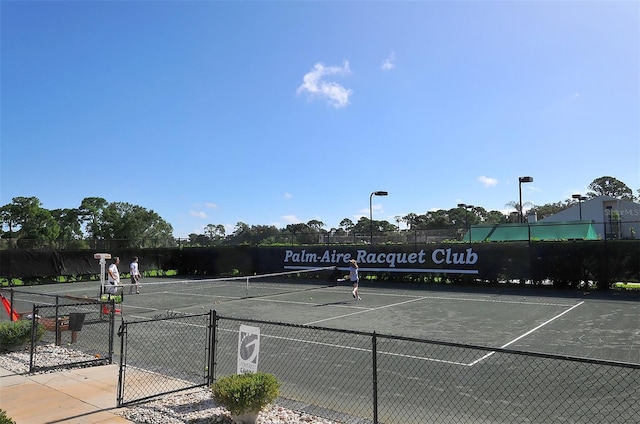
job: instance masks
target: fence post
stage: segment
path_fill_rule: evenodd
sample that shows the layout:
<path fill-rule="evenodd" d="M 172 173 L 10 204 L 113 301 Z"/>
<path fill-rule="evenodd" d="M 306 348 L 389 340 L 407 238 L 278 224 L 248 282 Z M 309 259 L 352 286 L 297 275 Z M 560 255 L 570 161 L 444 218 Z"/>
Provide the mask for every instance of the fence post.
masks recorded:
<path fill-rule="evenodd" d="M 111 299 L 110 303 L 109 326 L 109 347 L 108 345 L 109 364 L 113 364 L 114 348 L 114 343 L 115 321 L 115 300 Z M 99 307 L 102 308 L 102 303 Z"/>
<path fill-rule="evenodd" d="M 118 376 L 117 399 L 117 406 L 121 408 L 123 404 L 124 392 L 124 375 L 126 364 L 126 354 L 127 332 L 127 323 L 123 320 L 120 327 L 118 334 L 120 338 L 120 352 L 119 371 Z"/>
<path fill-rule="evenodd" d="M 378 412 L 377 389 L 377 338 L 375 330 L 372 336 L 372 367 L 373 377 L 372 381 L 373 385 L 372 389 L 373 395 L 373 423 L 376 424 L 378 423 Z"/>
<path fill-rule="evenodd" d="M 29 373 L 34 372 L 34 367 L 35 353 L 36 347 L 35 345 L 36 341 L 35 341 L 38 323 L 37 316 L 38 309 L 36 304 L 34 303 L 32 307 L 31 328 L 31 337 L 30 350 Z M 13 309 L 13 302 L 12 304 L 11 304 Z"/>
<path fill-rule="evenodd" d="M 217 315 L 215 310 L 210 310 L 209 319 L 209 354 L 208 363 L 207 382 L 207 386 L 213 384 L 215 376 L 216 358 L 217 336 Z"/>
<path fill-rule="evenodd" d="M 56 300 L 55 313 L 55 345 L 60 347 L 61 343 L 61 331 L 60 327 L 61 321 L 60 323 L 59 309 L 60 303 L 59 299 L 59 295 L 54 296 Z"/>

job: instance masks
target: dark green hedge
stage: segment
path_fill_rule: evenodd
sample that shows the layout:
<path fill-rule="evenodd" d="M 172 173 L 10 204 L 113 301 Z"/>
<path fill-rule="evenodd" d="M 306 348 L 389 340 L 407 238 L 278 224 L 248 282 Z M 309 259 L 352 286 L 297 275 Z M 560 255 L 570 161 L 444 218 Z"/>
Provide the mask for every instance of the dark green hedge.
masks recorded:
<path fill-rule="evenodd" d="M 395 281 L 426 281 L 435 282 L 496 284 L 510 280 L 522 283 L 546 284 L 561 288 L 576 287 L 583 281 L 590 280 L 596 282 L 598 287 L 606 289 L 613 283 L 619 281 L 640 281 L 640 240 L 617 240 L 609 241 L 521 242 L 495 243 L 404 245 L 383 245 L 370 248 L 366 246 L 311 246 L 304 249 L 319 252 L 327 251 L 356 253 L 359 248 L 378 253 L 426 251 L 428 256 L 435 249 L 451 248 L 461 250 L 471 248 L 478 256 L 479 260 L 472 266 L 479 271 L 477 275 L 428 273 L 417 275 L 409 273 L 379 271 L 376 277 L 382 280 Z M 140 257 L 140 270 L 177 270 L 180 275 L 214 276 L 235 274 L 246 275 L 261 274 L 282 271 L 284 266 L 283 259 L 287 249 L 303 249 L 299 247 L 260 247 L 236 246 L 232 247 L 151 249 L 139 250 L 125 250 L 110 253 L 121 257 L 121 271 L 127 272 L 129 262 L 134 255 Z M 59 251 L 5 250 L 0 252 L 0 277 L 28 279 L 62 276 L 97 275 L 100 269 L 98 260 L 93 259 L 93 252 L 83 251 Z M 432 263 L 423 266 L 432 267 Z"/>

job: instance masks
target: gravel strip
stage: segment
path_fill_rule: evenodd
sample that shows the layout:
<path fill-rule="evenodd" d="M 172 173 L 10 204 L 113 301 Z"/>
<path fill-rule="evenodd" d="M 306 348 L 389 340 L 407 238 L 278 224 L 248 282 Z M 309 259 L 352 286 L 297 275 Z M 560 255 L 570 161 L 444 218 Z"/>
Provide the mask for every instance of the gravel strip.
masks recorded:
<path fill-rule="evenodd" d="M 227 410 L 214 402 L 210 390 L 202 388 L 169 395 L 149 402 L 128 408 L 124 408 L 116 412 L 123 417 L 138 424 L 234 424 Z M 339 424 L 339 422 L 325 419 L 280 407 L 276 405 L 272 405 L 259 413 L 258 424 Z M 91 360 L 96 358 L 77 351 L 52 344 L 45 344 L 36 346 L 37 352 L 38 366 L 43 367 L 56 366 L 74 361 Z M 19 374 L 26 374 L 29 370 L 30 355 L 28 350 L 0 354 L 0 367 Z M 46 373 L 58 372 L 57 368 L 41 372 Z"/>

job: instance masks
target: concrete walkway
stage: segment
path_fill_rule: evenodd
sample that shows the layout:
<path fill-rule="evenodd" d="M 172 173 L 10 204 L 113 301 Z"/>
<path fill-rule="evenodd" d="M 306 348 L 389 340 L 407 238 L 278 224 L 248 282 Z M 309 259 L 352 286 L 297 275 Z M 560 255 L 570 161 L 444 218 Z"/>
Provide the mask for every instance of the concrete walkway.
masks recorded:
<path fill-rule="evenodd" d="M 117 401 L 118 366 L 114 364 L 102 366 L 67 370 L 51 373 L 30 375 L 26 374 L 19 374 L 0 368 L 0 409 L 6 411 L 8 417 L 12 419 L 18 424 L 72 423 L 77 424 L 120 423 L 133 423 L 115 414 L 120 410 L 116 407 Z"/>

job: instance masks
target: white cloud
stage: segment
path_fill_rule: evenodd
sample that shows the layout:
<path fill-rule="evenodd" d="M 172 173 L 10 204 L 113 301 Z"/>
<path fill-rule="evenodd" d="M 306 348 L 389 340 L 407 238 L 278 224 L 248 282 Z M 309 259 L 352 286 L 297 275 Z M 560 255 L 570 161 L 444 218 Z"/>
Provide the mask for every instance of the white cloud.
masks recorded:
<path fill-rule="evenodd" d="M 282 216 L 283 220 L 288 224 L 292 224 L 301 223 L 302 221 L 295 216 L 293 215 L 284 215 L 286 216 Z"/>
<path fill-rule="evenodd" d="M 381 67 L 383 71 L 387 71 L 395 68 L 395 63 L 396 59 L 395 52 L 392 52 L 390 56 L 386 58 Z"/>
<path fill-rule="evenodd" d="M 336 66 L 326 66 L 319 62 L 315 64 L 313 70 L 304 75 L 302 84 L 297 88 L 297 94 L 307 93 L 309 101 L 315 98 L 325 99 L 332 107 L 339 108 L 346 106 L 349 102 L 352 91 L 333 81 L 326 81 L 324 77 L 334 75 L 348 75 L 351 73 L 348 61 L 345 60 L 342 67 Z"/>
<path fill-rule="evenodd" d="M 478 181 L 479 181 L 486 187 L 491 187 L 497 185 L 498 181 L 497 179 L 489 177 L 484 176 L 480 176 L 479 178 L 478 176 Z"/>
<path fill-rule="evenodd" d="M 206 219 L 207 217 L 206 213 L 202 211 L 197 211 L 191 210 L 190 213 L 190 215 L 198 218 Z"/>
<path fill-rule="evenodd" d="M 293 197 L 294 196 L 290 193 L 286 192 L 285 191 L 284 198 L 288 200 L 288 199 L 292 199 Z"/>
<path fill-rule="evenodd" d="M 206 207 L 210 209 L 216 209 L 218 208 L 217 204 L 209 202 L 207 203 L 205 203 L 205 207 Z"/>
<path fill-rule="evenodd" d="M 369 208 L 360 210 L 360 215 L 353 215 L 359 218 L 360 217 L 364 217 L 362 216 L 369 218 L 371 212 L 374 216 L 373 217 L 374 220 L 380 220 L 383 218 L 376 218 L 376 215 L 384 214 L 384 209 L 382 205 L 373 203 L 372 205 L 371 203 L 371 211 Z"/>

